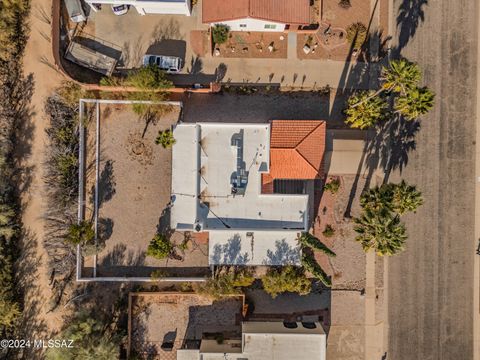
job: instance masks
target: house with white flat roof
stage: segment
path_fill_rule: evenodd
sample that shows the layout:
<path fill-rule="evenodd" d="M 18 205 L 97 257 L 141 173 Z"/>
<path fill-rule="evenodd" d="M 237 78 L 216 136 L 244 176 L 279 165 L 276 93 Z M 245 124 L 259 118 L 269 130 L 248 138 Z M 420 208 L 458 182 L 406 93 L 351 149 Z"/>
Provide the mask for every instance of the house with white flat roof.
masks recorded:
<path fill-rule="evenodd" d="M 294 360 L 326 360 L 326 335 L 321 324 L 317 322 L 304 323 L 262 322 L 248 321 L 242 323 L 242 340 L 224 340 L 221 344 L 213 339 L 202 339 L 200 349 L 177 349 L 177 360 L 247 360 Z"/>
<path fill-rule="evenodd" d="M 308 193 L 293 194 L 273 193 L 273 182 L 283 176 L 311 179 L 321 175 L 321 166 L 324 146 L 316 141 L 310 145 L 312 133 L 324 140 L 325 122 L 309 121 L 295 134 L 286 136 L 290 141 L 282 140 L 290 130 L 287 123 L 273 122 L 273 130 L 270 124 L 240 124 L 210 123 L 178 124 L 173 131 L 176 141 L 172 150 L 171 228 L 181 231 L 209 232 L 209 263 L 215 265 L 227 264 L 248 265 L 273 265 L 300 264 L 300 249 L 297 239 L 301 232 L 308 231 L 310 202 Z M 312 157 L 311 150 L 317 146 L 320 153 Z M 288 148 L 280 148 L 284 141 Z M 270 148 L 273 138 L 275 149 Z M 298 139 L 292 142 L 292 136 Z"/>

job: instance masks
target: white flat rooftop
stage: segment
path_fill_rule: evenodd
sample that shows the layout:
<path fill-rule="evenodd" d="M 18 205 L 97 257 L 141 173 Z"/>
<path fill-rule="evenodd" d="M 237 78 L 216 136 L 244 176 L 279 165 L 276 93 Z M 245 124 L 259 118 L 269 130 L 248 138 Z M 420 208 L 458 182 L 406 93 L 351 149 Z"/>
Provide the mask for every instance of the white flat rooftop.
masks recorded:
<path fill-rule="evenodd" d="M 269 160 L 270 126 L 266 124 L 217 124 L 213 123 L 203 124 L 178 124 L 174 130 L 176 142 L 173 147 L 172 176 L 172 228 L 184 230 L 192 230 L 198 225 L 205 231 L 219 229 L 230 230 L 305 230 L 307 222 L 308 195 L 295 195 L 261 194 L 261 174 L 269 172 Z M 239 186 L 237 194 L 232 193 L 232 180 L 238 173 L 238 163 L 245 173 L 243 179 L 246 183 L 245 187 Z M 235 138 L 240 139 L 236 144 Z"/>
<path fill-rule="evenodd" d="M 248 232 L 242 231 L 220 230 L 213 230 L 209 232 L 209 263 L 213 265 L 229 264 L 236 265 L 287 265 L 285 264 L 298 265 L 301 263 L 301 252 L 298 240 L 299 231 L 254 231 Z"/>

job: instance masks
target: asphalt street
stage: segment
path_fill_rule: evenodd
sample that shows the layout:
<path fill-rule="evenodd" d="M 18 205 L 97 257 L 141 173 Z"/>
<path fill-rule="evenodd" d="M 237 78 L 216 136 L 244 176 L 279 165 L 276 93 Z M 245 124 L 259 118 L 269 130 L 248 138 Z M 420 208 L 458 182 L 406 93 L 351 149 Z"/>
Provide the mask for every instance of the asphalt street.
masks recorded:
<path fill-rule="evenodd" d="M 473 359 L 473 275 L 476 244 L 474 237 L 475 148 L 477 51 L 477 10 L 474 0 L 394 0 L 394 19 L 398 21 L 397 36 L 402 55 L 413 61 L 418 62 L 424 71 L 426 85 L 434 89 L 437 97 L 434 110 L 421 120 L 421 127 L 416 137 L 416 149 L 409 153 L 408 164 L 400 176 L 398 168 L 389 179 L 396 182 L 401 177 L 416 185 L 424 193 L 425 205 L 415 214 L 409 215 L 405 218 L 410 236 L 405 253 L 389 259 L 388 280 L 389 347 L 386 358 L 412 360 Z"/>

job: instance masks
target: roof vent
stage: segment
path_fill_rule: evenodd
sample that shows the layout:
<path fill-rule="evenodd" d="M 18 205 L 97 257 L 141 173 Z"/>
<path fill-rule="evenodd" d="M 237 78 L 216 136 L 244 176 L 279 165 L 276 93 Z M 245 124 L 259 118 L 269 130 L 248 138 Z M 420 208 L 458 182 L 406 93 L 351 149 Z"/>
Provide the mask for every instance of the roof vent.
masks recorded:
<path fill-rule="evenodd" d="M 315 323 L 313 322 L 302 322 L 302 326 L 307 329 L 315 329 L 317 327 Z"/>

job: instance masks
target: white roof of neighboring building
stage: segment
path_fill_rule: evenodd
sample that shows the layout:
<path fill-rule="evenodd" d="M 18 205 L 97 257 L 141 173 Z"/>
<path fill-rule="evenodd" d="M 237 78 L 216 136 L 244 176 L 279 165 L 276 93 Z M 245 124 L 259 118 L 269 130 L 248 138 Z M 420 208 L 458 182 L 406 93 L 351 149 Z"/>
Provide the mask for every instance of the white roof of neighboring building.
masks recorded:
<path fill-rule="evenodd" d="M 250 232 L 240 231 L 220 230 L 216 231 L 212 230 L 209 234 L 209 263 L 215 265 L 224 264 L 247 265 L 287 265 L 285 264 L 300 265 L 301 251 L 297 239 L 300 232 L 294 231 L 254 231 Z"/>
<path fill-rule="evenodd" d="M 244 347 L 243 348 L 243 357 L 249 360 L 326 360 L 326 336 L 324 331 L 320 324 L 316 323 L 316 329 L 308 329 L 303 327 L 301 323 L 297 323 L 298 327 L 294 329 L 285 328 L 282 322 L 244 322 L 242 327 Z"/>
<path fill-rule="evenodd" d="M 243 322 L 242 327 L 243 349 L 239 354 L 238 350 L 238 346 L 234 348 L 228 344 L 216 345 L 216 341 L 207 340 L 205 345 L 203 339 L 200 352 L 202 360 L 222 360 L 226 359 L 233 360 L 326 360 L 326 335 L 320 323 L 313 323 L 317 326 L 313 329 L 305 328 L 301 323 L 297 323 L 297 328 L 293 329 L 286 328 L 282 322 L 255 322 Z"/>
<path fill-rule="evenodd" d="M 261 194 L 261 174 L 269 172 L 269 162 L 270 126 L 266 124 L 234 124 L 198 123 L 196 124 L 178 124 L 174 130 L 175 144 L 172 151 L 172 200 L 171 223 L 172 228 L 182 230 L 194 230 L 197 224 L 202 231 L 221 230 L 240 230 L 249 231 L 256 230 L 287 231 L 286 239 L 291 237 L 291 231 L 304 231 L 307 223 L 308 195 L 293 195 Z M 237 172 L 237 165 L 240 160 L 247 175 L 247 183 L 244 193 L 232 194 L 232 179 Z M 241 147 L 236 146 L 232 140 L 237 137 L 241 137 Z M 281 235 L 273 235 L 281 240 Z"/>

